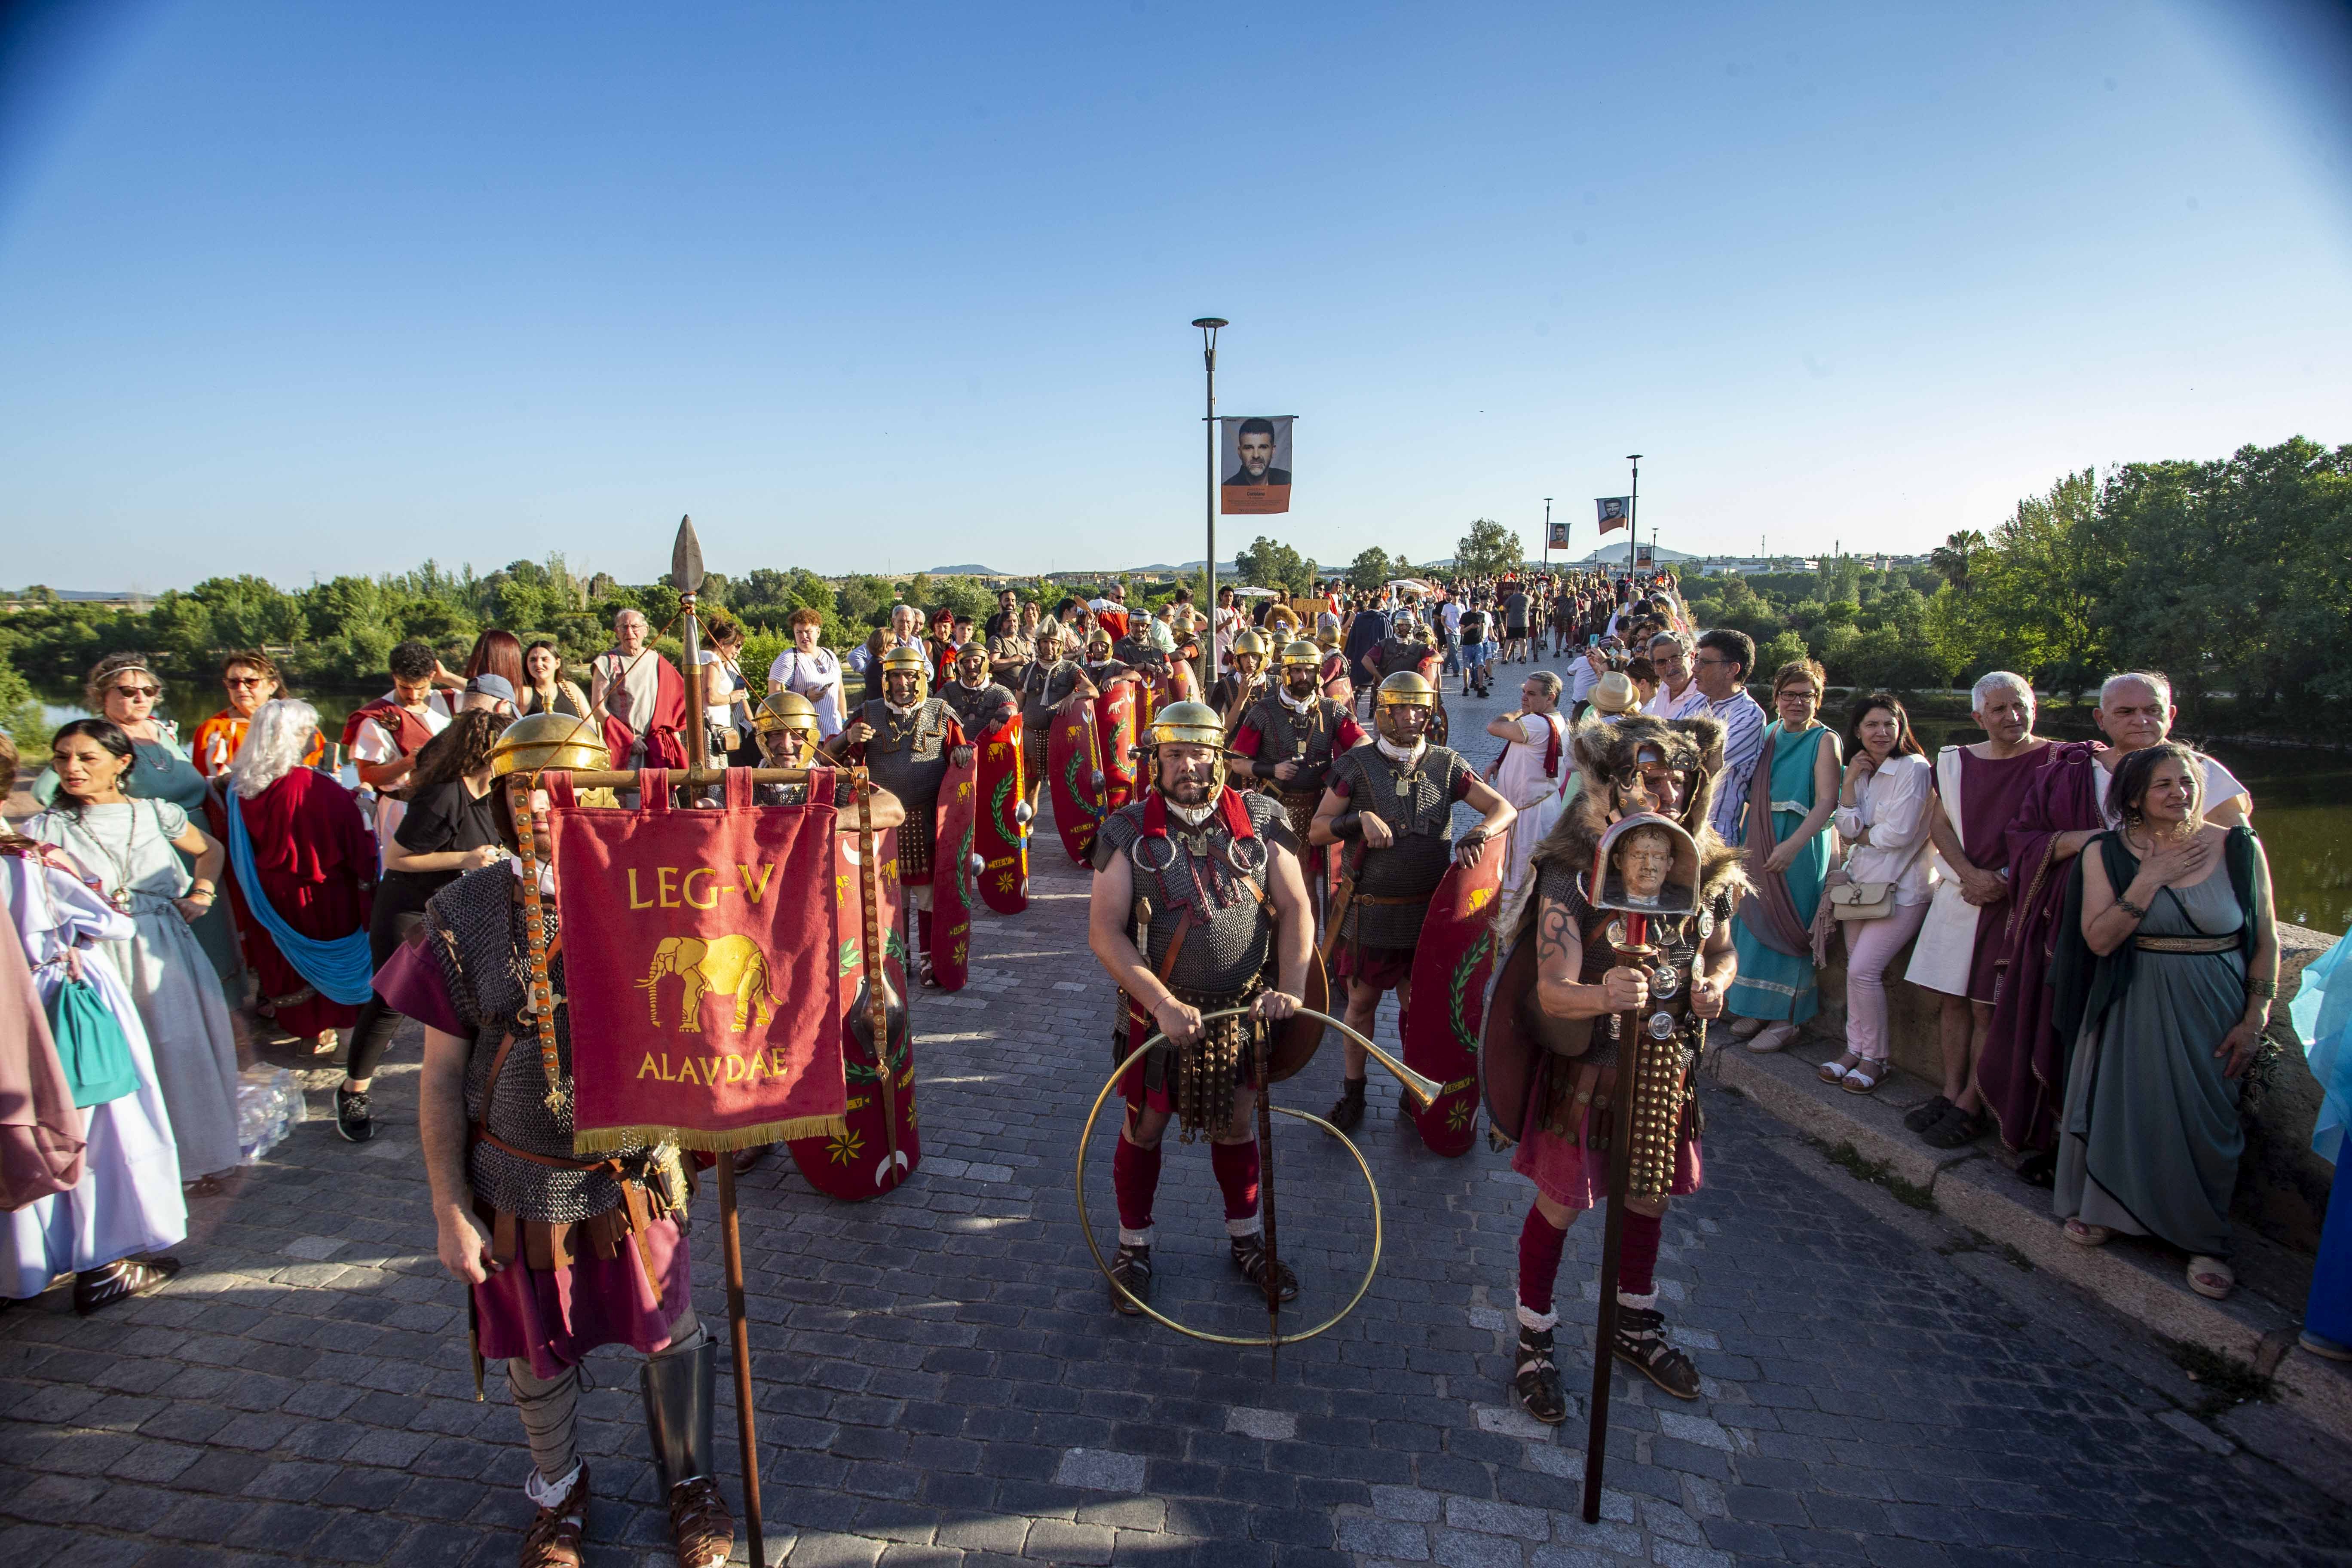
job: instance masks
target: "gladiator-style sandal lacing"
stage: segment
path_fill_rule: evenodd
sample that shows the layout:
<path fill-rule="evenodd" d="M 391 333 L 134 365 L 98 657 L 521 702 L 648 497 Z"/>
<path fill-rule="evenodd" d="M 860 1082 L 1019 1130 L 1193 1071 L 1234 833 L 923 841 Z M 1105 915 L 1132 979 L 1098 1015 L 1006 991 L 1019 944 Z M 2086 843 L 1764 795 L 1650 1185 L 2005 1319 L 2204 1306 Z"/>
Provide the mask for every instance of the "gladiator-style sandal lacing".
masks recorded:
<path fill-rule="evenodd" d="M 1663 1315 L 1654 1310 L 1626 1307 L 1620 1302 L 1613 1342 L 1614 1353 L 1644 1373 L 1663 1390 L 1681 1399 L 1696 1399 L 1700 1395 L 1699 1376 L 1687 1355 L 1666 1341 Z"/>
<path fill-rule="evenodd" d="M 1522 1408 L 1536 1420 L 1551 1426 L 1563 1422 L 1568 1413 L 1567 1402 L 1554 1359 L 1554 1332 L 1550 1330 L 1538 1330 L 1520 1326 L 1513 1391 Z"/>
<path fill-rule="evenodd" d="M 1263 1296 L 1265 1291 L 1268 1259 L 1262 1232 L 1231 1239 L 1231 1255 L 1235 1269 Z M 1277 1300 L 1286 1302 L 1296 1299 L 1299 1289 L 1297 1276 L 1287 1263 L 1274 1264 L 1278 1272 Z"/>

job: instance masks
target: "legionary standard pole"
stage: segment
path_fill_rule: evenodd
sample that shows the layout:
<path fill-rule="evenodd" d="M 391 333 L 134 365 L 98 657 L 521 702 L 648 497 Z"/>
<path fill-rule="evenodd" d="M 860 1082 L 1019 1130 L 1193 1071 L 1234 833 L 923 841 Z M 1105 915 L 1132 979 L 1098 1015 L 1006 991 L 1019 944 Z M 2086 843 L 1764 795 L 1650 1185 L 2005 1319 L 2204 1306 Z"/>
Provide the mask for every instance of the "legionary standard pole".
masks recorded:
<path fill-rule="evenodd" d="M 1638 463 L 1643 454 L 1628 454 L 1628 460 L 1633 465 L 1631 493 L 1628 503 L 1628 573 L 1630 578 L 1635 568 L 1635 554 L 1638 537 Z"/>
<path fill-rule="evenodd" d="M 1216 520 L 1219 500 L 1219 428 L 1215 416 L 1216 336 L 1218 330 L 1230 323 L 1223 318 L 1202 317 L 1192 323 L 1202 331 L 1206 390 L 1204 425 L 1206 453 L 1205 487 L 1206 558 L 1202 607 L 1208 618 L 1207 635 L 1201 638 L 1200 689 L 1206 694 L 1215 677 L 1216 621 L 1218 607 L 1216 557 Z"/>
<path fill-rule="evenodd" d="M 741 1479 L 750 1563 L 764 1563 L 759 1466 L 745 1299 L 745 1284 L 733 1156 L 722 1152 L 716 1163 L 729 1330 L 734 1375 Z M 689 685 L 688 722 L 684 726 L 689 781 L 709 768 L 707 718 L 700 698 L 699 630 L 696 599 L 706 574 L 698 542 L 688 515 L 683 517 L 674 542 L 671 584 L 680 595 L 683 658 Z M 689 800 L 696 785 L 688 784 Z"/>

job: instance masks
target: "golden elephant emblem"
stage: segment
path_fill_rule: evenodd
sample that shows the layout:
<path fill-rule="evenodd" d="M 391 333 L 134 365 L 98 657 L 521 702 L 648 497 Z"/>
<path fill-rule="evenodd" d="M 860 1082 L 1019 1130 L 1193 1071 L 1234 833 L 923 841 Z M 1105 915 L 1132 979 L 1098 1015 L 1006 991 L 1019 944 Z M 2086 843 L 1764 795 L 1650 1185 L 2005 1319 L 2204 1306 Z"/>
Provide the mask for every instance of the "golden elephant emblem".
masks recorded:
<path fill-rule="evenodd" d="M 701 1003 L 713 991 L 735 998 L 731 1032 L 744 1033 L 752 1022 L 766 1026 L 779 999 L 772 989 L 767 956 L 747 935 L 729 934 L 713 940 L 672 936 L 660 941 L 645 979 L 638 983 L 647 991 L 652 1025 L 661 1026 L 658 987 L 664 979 L 674 974 L 683 980 L 678 1028 L 687 1032 L 698 1028 Z"/>

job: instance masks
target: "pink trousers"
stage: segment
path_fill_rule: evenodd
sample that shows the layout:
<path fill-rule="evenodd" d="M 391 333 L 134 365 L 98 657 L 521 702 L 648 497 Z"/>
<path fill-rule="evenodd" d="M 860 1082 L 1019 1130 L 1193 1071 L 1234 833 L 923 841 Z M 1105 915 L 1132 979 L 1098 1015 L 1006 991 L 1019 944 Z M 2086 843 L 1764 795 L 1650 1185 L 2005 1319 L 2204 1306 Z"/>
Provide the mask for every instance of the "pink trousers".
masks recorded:
<path fill-rule="evenodd" d="M 1905 945 L 1918 932 L 1929 908 L 1928 900 L 1908 905 L 1896 904 L 1889 916 L 1874 921 L 1843 924 L 1848 947 L 1846 1047 L 1855 1057 L 1882 1063 L 1887 1058 L 1886 1035 L 1888 1010 L 1885 982 L 1886 970 Z"/>

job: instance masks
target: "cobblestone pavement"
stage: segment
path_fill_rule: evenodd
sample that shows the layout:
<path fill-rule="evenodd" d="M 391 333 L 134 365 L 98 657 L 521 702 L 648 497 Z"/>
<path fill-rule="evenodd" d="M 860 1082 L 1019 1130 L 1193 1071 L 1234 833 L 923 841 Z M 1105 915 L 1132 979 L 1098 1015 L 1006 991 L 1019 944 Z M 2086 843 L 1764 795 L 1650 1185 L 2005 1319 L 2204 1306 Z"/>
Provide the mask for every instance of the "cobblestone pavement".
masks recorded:
<path fill-rule="evenodd" d="M 1051 837 L 1040 837 L 1031 911 L 979 924 L 971 989 L 917 999 L 923 1168 L 904 1190 L 863 1205 L 821 1199 L 780 1159 L 745 1179 L 742 1202 L 771 1560 L 798 1564 L 1439 1564 L 1445 1568 L 1838 1561 L 1895 1565 L 2343 1562 L 2352 1531 L 2344 1513 L 2013 1307 L 1867 1203 L 1876 1189 L 1801 1174 L 1781 1128 L 1731 1094 L 1709 1089 L 1706 1190 L 1675 1208 L 1659 1268 L 1665 1307 L 1705 1376 L 1704 1397 L 1685 1405 L 1619 1376 L 1602 1524 L 1579 1521 L 1583 1409 L 1554 1432 L 1508 1405 L 1514 1251 L 1528 1190 L 1485 1145 L 1452 1163 L 1423 1152 L 1378 1072 L 1361 1142 L 1386 1205 L 1381 1268 L 1360 1308 L 1328 1333 L 1269 1359 L 1114 1316 L 1080 1235 L 1070 1182 L 1076 1132 L 1109 1065 L 1108 988 L 1083 947 L 1084 882 Z M 415 1143 L 413 1037 L 381 1079 L 384 1137 L 353 1148 L 314 1120 L 225 1198 L 204 1203 L 172 1289 L 82 1321 L 57 1292 L 0 1316 L 0 1563 L 511 1563 L 528 1459 L 494 1368 L 488 1403 L 473 1401 L 460 1293 L 436 1265 Z M 1335 1311 L 1364 1266 L 1370 1215 L 1351 1162 L 1310 1128 L 1286 1121 L 1276 1131 L 1280 1234 L 1306 1278 L 1297 1322 Z M 628 1362 L 596 1355 L 583 1432 L 595 1471 L 592 1563 L 669 1562 Z M 1161 1304 L 1220 1332 L 1262 1332 L 1265 1319 L 1229 1268 L 1204 1151 L 1171 1144 L 1159 1217 Z M 1561 1289 L 1570 1384 L 1590 1330 L 1598 1226 L 1575 1232 Z M 706 1186 L 695 1229 L 697 1302 L 719 1321 L 714 1200 Z M 1333 1097 L 1339 1054 L 1330 1048 L 1276 1098 L 1319 1112 Z M 1476 729 L 1500 703 L 1456 703 L 1456 735 L 1482 766 L 1496 750 Z M 1108 1125 L 1097 1138 L 1096 1234 L 1108 1237 Z M 723 1468 L 735 1465 L 731 1404 L 719 1416 Z"/>

